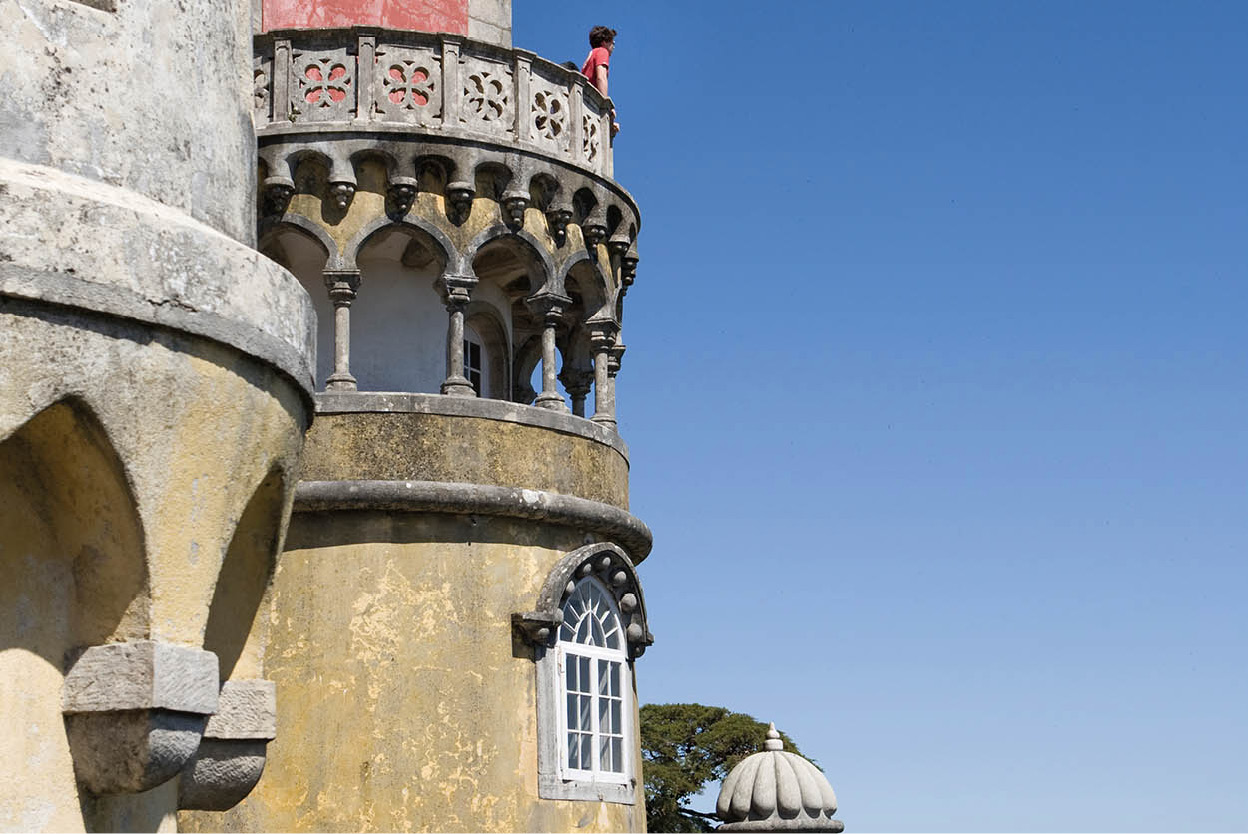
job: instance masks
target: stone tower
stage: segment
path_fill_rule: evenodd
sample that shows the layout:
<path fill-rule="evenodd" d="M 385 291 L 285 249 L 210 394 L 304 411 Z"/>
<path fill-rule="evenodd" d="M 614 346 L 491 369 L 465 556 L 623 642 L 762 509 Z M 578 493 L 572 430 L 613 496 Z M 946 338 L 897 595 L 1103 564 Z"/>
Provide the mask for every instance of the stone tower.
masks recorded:
<path fill-rule="evenodd" d="M 192 811 L 179 819 L 187 830 L 642 830 L 644 817 L 633 663 L 652 640 L 635 566 L 650 552 L 650 531 L 628 511 L 628 453 L 615 424 L 614 380 L 625 348 L 619 334 L 624 294 L 634 279 L 639 215 L 633 198 L 613 180 L 610 104 L 578 74 L 511 45 L 509 0 L 445 0 L 420 4 L 357 0 L 313 4 L 265 0 L 254 44 L 254 116 L 259 144 L 259 246 L 298 278 L 312 298 L 319 328 L 314 421 L 307 436 L 289 533 L 275 575 L 266 671 L 278 694 L 277 730 L 263 778 L 248 798 L 223 815 Z"/>
<path fill-rule="evenodd" d="M 249 15 L 245 2 L 199 0 L 0 0 L 5 95 L 0 116 L 0 757 L 0 828 L 7 830 L 168 830 L 180 805 L 226 807 L 242 797 L 258 777 L 272 729 L 273 686 L 263 680 L 268 583 L 294 493 L 298 454 L 312 414 L 313 308 L 296 279 L 255 250 L 256 153 L 248 105 Z"/>

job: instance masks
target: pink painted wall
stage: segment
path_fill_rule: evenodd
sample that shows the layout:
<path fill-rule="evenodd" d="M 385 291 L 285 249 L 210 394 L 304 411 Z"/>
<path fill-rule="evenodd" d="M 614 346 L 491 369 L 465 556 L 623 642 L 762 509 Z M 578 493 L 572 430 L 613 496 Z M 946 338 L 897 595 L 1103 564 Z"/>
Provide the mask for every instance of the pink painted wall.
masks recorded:
<path fill-rule="evenodd" d="M 387 28 L 447 32 L 467 35 L 468 29 L 468 0 L 262 0 L 262 26 L 264 31 L 291 28 L 327 28 L 357 25 L 373 25 Z"/>

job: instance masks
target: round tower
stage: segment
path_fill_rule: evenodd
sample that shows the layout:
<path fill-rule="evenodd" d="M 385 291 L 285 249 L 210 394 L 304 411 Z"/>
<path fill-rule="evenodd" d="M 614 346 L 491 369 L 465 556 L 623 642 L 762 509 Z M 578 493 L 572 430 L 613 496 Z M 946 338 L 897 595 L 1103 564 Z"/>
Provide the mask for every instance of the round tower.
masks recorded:
<path fill-rule="evenodd" d="M 260 250 L 295 274 L 314 299 L 319 327 L 314 423 L 307 437 L 288 540 L 277 569 L 267 672 L 278 688 L 278 726 L 263 779 L 249 797 L 225 815 L 184 813 L 182 827 L 236 830 L 641 830 L 645 825 L 633 663 L 651 641 L 636 565 L 650 553 L 650 531 L 628 511 L 628 451 L 616 428 L 614 382 L 624 351 L 620 328 L 623 299 L 637 269 L 638 206 L 613 179 L 610 103 L 579 74 L 510 45 L 510 3 L 505 0 L 449 0 L 421 5 L 420 20 L 381 0 L 309 4 L 266 0 L 255 45 L 254 100 L 260 159 Z"/>

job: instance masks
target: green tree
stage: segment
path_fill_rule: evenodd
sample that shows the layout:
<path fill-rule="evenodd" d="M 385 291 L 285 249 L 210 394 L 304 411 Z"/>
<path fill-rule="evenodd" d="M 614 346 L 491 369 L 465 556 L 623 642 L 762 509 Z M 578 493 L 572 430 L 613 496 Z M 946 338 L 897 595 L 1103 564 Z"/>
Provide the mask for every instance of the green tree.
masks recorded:
<path fill-rule="evenodd" d="M 768 726 L 749 715 L 724 708 L 693 704 L 648 704 L 640 707 L 640 728 L 648 829 L 653 832 L 705 832 L 714 830 L 716 823 L 714 816 L 691 810 L 686 804 L 709 783 L 722 781 L 734 766 L 745 757 L 763 749 Z M 781 732 L 786 751 L 801 753 L 789 737 Z"/>

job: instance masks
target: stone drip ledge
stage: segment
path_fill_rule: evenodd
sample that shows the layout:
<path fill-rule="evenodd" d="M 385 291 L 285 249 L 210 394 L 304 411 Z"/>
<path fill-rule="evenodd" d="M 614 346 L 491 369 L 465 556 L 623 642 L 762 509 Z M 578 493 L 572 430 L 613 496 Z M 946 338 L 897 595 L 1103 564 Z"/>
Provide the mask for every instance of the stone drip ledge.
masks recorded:
<path fill-rule="evenodd" d="M 266 680 L 227 681 L 221 688 L 218 711 L 208 721 L 203 738 L 192 760 L 182 772 L 179 783 L 179 808 L 185 810 L 225 811 L 234 806 L 248 795 L 260 779 L 265 765 L 267 743 L 276 737 L 276 689 L 274 683 Z"/>
<path fill-rule="evenodd" d="M 218 659 L 212 652 L 153 641 L 138 641 L 89 647 L 70 668 L 63 686 L 62 706 L 77 780 L 90 792 L 97 795 L 138 793 L 160 785 L 177 775 L 195 755 L 209 717 L 218 710 Z"/>
<path fill-rule="evenodd" d="M 315 316 L 308 294 L 289 273 L 248 246 L 192 218 L 180 210 L 123 189 L 42 166 L 0 160 L 0 295 L 91 311 L 98 314 L 152 324 L 214 340 L 270 364 L 291 378 L 306 396 L 311 395 Z"/>
<path fill-rule="evenodd" d="M 295 513 L 374 510 L 496 516 L 531 520 L 581 529 L 619 543 L 628 553 L 634 564 L 642 561 L 652 550 L 652 533 L 642 521 L 625 510 L 600 502 L 538 490 L 454 482 L 356 480 L 352 481 L 303 481 L 296 488 L 294 509 Z"/>
<path fill-rule="evenodd" d="M 438 394 L 379 392 L 320 392 L 315 395 L 316 414 L 381 413 L 414 413 L 445 416 L 474 417 L 550 429 L 610 446 L 628 461 L 629 453 L 627 445 L 616 432 L 587 419 L 564 413 L 508 401 L 471 397 L 454 397 Z"/>

